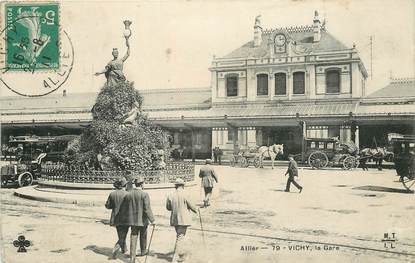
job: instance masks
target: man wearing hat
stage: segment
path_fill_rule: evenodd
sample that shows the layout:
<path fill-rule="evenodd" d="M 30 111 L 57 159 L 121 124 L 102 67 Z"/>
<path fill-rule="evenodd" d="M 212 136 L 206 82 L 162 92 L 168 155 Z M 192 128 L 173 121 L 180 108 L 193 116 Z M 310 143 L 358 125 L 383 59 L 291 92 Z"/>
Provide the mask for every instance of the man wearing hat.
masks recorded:
<path fill-rule="evenodd" d="M 147 228 L 150 223 L 155 225 L 155 219 L 154 219 L 150 203 L 150 199 L 148 193 L 143 191 L 143 187 L 144 179 L 141 177 L 139 177 L 134 180 L 135 188 L 128 191 L 121 206 L 120 213 L 119 212 L 120 219 L 120 223 L 131 226 L 130 247 L 130 254 L 131 262 L 135 262 L 136 252 L 137 247 L 138 235 L 140 235 L 140 247 L 141 251 L 140 255 L 143 256 L 148 253 L 147 248 Z"/>
<path fill-rule="evenodd" d="M 289 161 L 288 168 L 285 174 L 286 177 L 287 173 L 289 175 L 286 186 L 285 192 L 289 192 L 291 183 L 292 183 L 298 188 L 300 193 L 301 193 L 302 189 L 304 188 L 301 186 L 296 182 L 294 177 L 297 176 L 298 178 L 298 166 L 292 155 L 290 154 L 288 157 Z"/>
<path fill-rule="evenodd" d="M 123 177 L 116 180 L 113 185 L 117 189 L 110 193 L 106 202 L 105 207 L 108 209 L 112 209 L 110 221 L 110 225 L 116 227 L 117 232 L 118 236 L 118 240 L 114 247 L 113 252 L 112 250 L 113 255 L 112 255 L 115 260 L 117 253 L 121 250 L 124 254 L 126 251 L 126 237 L 128 230 L 129 226 L 127 225 L 120 224 L 117 215 L 119 212 L 122 203 L 127 193 L 124 189 L 127 183 L 126 179 Z"/>
<path fill-rule="evenodd" d="M 199 176 L 201 179 L 201 185 L 204 189 L 205 195 L 204 203 L 204 207 L 206 207 L 210 205 L 209 201 L 212 194 L 213 187 L 214 185 L 214 181 L 218 182 L 218 180 L 214 170 L 210 165 L 212 160 L 208 159 L 206 161 L 206 165 L 200 168 Z"/>
<path fill-rule="evenodd" d="M 166 203 L 166 209 L 171 212 L 170 221 L 170 225 L 175 227 L 176 235 L 176 240 L 173 258 L 172 262 L 183 261 L 186 254 L 183 248 L 182 244 L 184 240 L 186 233 L 187 227 L 191 226 L 191 216 L 190 211 L 197 213 L 197 209 L 189 200 L 186 196 L 184 192 L 184 187 L 185 183 L 180 177 L 174 182 L 176 190 L 172 194 L 168 196 Z"/>

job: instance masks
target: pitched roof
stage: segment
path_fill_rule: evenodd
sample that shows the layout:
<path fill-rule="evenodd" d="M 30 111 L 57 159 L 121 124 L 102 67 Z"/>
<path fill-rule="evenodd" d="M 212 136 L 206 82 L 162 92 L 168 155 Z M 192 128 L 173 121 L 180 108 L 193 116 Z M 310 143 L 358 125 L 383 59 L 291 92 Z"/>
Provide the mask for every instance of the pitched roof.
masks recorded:
<path fill-rule="evenodd" d="M 68 111 L 90 111 L 96 100 L 97 93 L 90 92 L 88 93 L 69 93 L 65 96 L 58 94 L 51 94 L 44 96 L 31 98 L 19 96 L 10 96 L 0 98 L 0 109 L 2 113 L 11 112 L 20 112 L 20 113 L 37 111 L 35 112 Z M 211 92 L 211 88 L 194 88 L 192 89 L 167 89 L 141 90 L 140 92 L 144 98 L 143 109 L 156 109 L 189 107 L 193 105 L 210 105 Z"/>
<path fill-rule="evenodd" d="M 211 88 L 210 87 L 206 88 L 197 88 L 175 89 L 161 89 L 145 90 L 139 91 L 144 98 L 144 108 L 157 108 L 155 109 L 165 108 L 166 106 L 177 107 L 183 106 L 202 105 L 210 105 L 211 99 Z"/>
<path fill-rule="evenodd" d="M 256 47 L 254 45 L 254 41 L 250 41 L 245 44 L 239 48 L 235 50 L 223 57 L 224 58 L 242 58 L 246 57 L 261 58 L 270 56 L 268 45 L 268 40 L 269 38 L 273 39 L 277 33 L 284 32 L 290 38 L 295 41 L 297 45 L 304 49 L 308 51 L 316 52 L 331 51 L 335 51 L 349 49 L 348 47 L 338 40 L 323 28 L 322 27 L 321 34 L 321 38 L 319 42 L 313 42 L 313 30 L 312 26 L 302 26 L 300 27 L 294 27 L 279 29 L 271 30 L 267 30 L 263 31 L 262 36 L 262 41 L 260 46 Z M 274 55 L 278 57 L 278 53 Z"/>
<path fill-rule="evenodd" d="M 59 95 L 55 93 L 44 96 L 38 97 L 31 97 L 13 96 L 1 97 L 0 102 L 0 108 L 2 112 L 11 110 L 13 111 L 20 110 L 18 111 L 35 110 L 39 111 L 55 109 L 68 110 L 72 109 L 77 110 L 90 110 L 94 104 L 97 94 L 90 92 L 88 93 L 76 93 L 68 94 L 65 96 Z"/>
<path fill-rule="evenodd" d="M 406 97 L 415 97 L 415 78 L 408 78 L 406 79 L 393 79 L 387 86 L 368 95 L 366 98 L 383 98 Z"/>
<path fill-rule="evenodd" d="M 415 104 L 411 103 L 407 104 L 391 104 L 387 105 L 383 104 L 363 104 L 359 105 L 354 113 L 357 116 L 361 116 L 392 115 L 409 115 L 414 116 L 415 114 Z"/>

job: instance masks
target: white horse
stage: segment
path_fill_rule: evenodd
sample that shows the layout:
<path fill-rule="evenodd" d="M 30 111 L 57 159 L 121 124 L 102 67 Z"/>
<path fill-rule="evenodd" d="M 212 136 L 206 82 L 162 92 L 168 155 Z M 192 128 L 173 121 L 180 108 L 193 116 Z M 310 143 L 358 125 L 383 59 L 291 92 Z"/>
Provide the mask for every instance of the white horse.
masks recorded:
<path fill-rule="evenodd" d="M 271 159 L 272 165 L 272 169 L 274 169 L 274 161 L 277 155 L 278 156 L 279 154 L 283 155 L 283 151 L 284 145 L 282 144 L 273 144 L 275 145 L 267 146 L 263 146 L 259 147 L 258 152 L 258 153 L 260 157 L 261 168 L 262 166 L 262 162 L 264 157 L 268 157 Z"/>

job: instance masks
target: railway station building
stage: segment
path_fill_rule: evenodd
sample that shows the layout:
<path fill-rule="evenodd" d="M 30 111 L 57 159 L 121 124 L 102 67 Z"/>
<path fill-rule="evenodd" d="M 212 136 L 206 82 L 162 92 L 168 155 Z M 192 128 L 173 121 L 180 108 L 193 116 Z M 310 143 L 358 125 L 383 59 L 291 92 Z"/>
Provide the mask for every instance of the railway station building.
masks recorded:
<path fill-rule="evenodd" d="M 366 94 L 366 81 L 368 74 L 355 46 L 348 47 L 331 35 L 316 11 L 309 26 L 263 29 L 260 20 L 256 18 L 252 31 L 252 39 L 226 55 L 214 58 L 210 67 L 211 83 L 209 87 L 186 89 L 140 90 L 144 98 L 143 109 L 154 123 L 169 131 L 173 147 L 182 148 L 186 158 L 207 158 L 211 156 L 212 149 L 217 146 L 224 150 L 224 160 L 237 149 L 276 144 L 284 144 L 284 155 L 300 153 L 303 137 L 323 138 L 338 137 L 341 142 L 353 141 L 360 147 L 372 147 L 374 140 L 379 147 L 387 145 L 387 133 L 414 134 L 415 108 L 415 79 L 392 79 L 387 86 L 371 94 Z M 1 98 L 2 132 L 2 142 L 6 142 L 9 135 L 21 135 L 30 134 L 43 135 L 80 134 L 92 119 L 91 112 L 97 93 L 68 93 L 64 92 L 37 98 L 7 97 Z"/>

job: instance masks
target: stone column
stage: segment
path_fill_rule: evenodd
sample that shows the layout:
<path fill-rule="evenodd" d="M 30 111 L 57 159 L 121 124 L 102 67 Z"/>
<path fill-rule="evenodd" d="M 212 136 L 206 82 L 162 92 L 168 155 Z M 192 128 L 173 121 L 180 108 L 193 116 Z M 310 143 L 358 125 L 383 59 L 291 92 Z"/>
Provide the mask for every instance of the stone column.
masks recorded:
<path fill-rule="evenodd" d="M 288 100 L 291 100 L 292 99 L 293 87 L 293 79 L 291 71 L 290 70 L 287 74 L 287 92 Z"/>
<path fill-rule="evenodd" d="M 247 74 L 246 78 L 247 84 L 247 101 L 255 101 L 256 99 L 256 76 L 255 71 L 256 70 L 248 68 L 250 69 L 247 69 Z"/>
<path fill-rule="evenodd" d="M 212 128 L 212 149 L 217 146 L 218 146 L 219 142 L 218 141 L 218 132 L 216 128 Z"/>
<path fill-rule="evenodd" d="M 211 74 L 211 89 L 212 103 L 215 103 L 217 100 L 218 95 L 217 88 L 218 90 L 217 83 L 217 73 L 216 71 L 212 71 Z"/>
<path fill-rule="evenodd" d="M 195 137 L 195 133 L 193 129 L 191 129 L 191 148 L 192 158 L 192 162 L 195 162 L 195 139 L 196 139 Z"/>
<path fill-rule="evenodd" d="M 354 140 L 355 145 L 359 148 L 359 128 L 360 127 L 356 126 L 355 137 L 355 142 Z"/>
<path fill-rule="evenodd" d="M 275 79 L 274 74 L 271 69 L 269 73 L 269 75 L 268 92 L 270 100 L 273 100 L 275 93 Z"/>
<path fill-rule="evenodd" d="M 255 127 L 249 127 L 247 131 L 247 143 L 248 147 L 252 147 L 257 146 L 256 129 Z"/>

